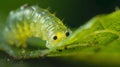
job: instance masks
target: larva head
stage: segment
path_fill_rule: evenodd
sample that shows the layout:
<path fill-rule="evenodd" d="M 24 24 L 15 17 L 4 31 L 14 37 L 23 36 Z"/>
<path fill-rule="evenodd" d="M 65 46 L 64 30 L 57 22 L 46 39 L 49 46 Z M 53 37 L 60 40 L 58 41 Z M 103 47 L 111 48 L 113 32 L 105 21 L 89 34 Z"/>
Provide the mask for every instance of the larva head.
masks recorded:
<path fill-rule="evenodd" d="M 53 34 L 49 36 L 48 42 L 47 43 L 47 47 L 50 48 L 54 48 L 58 47 L 58 43 L 59 43 L 69 36 L 71 33 L 71 31 L 66 29 L 64 30 L 59 30 Z M 61 44 L 61 46 L 62 46 L 62 45 Z"/>

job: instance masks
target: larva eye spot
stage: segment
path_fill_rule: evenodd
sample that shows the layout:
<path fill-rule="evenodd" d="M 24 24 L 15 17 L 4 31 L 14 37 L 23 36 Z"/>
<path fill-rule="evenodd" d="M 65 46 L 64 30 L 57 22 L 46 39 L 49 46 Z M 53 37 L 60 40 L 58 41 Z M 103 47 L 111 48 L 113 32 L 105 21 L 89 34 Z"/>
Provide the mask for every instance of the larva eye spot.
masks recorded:
<path fill-rule="evenodd" d="M 57 40 L 57 36 L 55 36 L 54 35 L 53 40 Z"/>
<path fill-rule="evenodd" d="M 70 34 L 69 32 L 66 32 L 66 33 L 67 38 Z"/>

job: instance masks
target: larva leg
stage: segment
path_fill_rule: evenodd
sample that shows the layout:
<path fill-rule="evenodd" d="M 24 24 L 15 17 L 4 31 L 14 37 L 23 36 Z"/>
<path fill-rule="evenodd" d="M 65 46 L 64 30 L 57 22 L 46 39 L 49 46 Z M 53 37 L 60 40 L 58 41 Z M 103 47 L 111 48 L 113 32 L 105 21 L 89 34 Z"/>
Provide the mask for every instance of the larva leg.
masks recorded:
<path fill-rule="evenodd" d="M 9 44 L 3 39 L 1 39 L 0 42 L 0 50 L 4 51 L 12 57 L 16 59 L 23 59 L 34 58 L 43 57 L 49 53 L 50 51 L 48 49 L 44 48 L 40 48 L 38 47 L 37 49 L 23 48 L 15 48 L 15 46 L 12 46 Z M 37 45 L 34 46 L 37 47 Z M 45 45 L 45 44 L 44 43 L 44 45 Z M 38 50 L 38 48 L 39 48 L 39 49 Z"/>
<path fill-rule="evenodd" d="M 16 59 L 23 59 L 34 58 L 43 57 L 49 53 L 50 51 L 47 49 L 43 49 L 45 50 L 41 49 L 31 50 L 27 49 L 15 48 L 6 43 L 1 43 L 0 46 L 0 48 L 4 48 L 0 50 L 3 50 L 4 51 L 11 56 Z"/>

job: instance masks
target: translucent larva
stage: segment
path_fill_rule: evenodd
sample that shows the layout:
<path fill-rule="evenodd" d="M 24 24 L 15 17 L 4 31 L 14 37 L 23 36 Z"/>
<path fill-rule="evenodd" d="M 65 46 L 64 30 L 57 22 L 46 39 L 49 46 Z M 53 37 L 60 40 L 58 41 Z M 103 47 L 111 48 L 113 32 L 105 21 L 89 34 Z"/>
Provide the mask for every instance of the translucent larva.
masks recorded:
<path fill-rule="evenodd" d="M 46 46 L 47 48 L 51 48 L 55 47 L 58 43 L 64 39 L 69 36 L 71 31 L 63 24 L 61 20 L 56 17 L 55 16 L 55 15 L 50 13 L 48 10 L 40 8 L 37 6 L 32 6 L 28 7 L 24 6 L 20 6 L 22 7 L 14 11 L 11 11 L 10 14 L 8 18 L 7 24 L 4 31 L 4 36 L 8 43 L 9 42 L 10 44 L 14 44 L 14 46 L 20 47 L 24 47 L 29 46 L 26 43 L 26 39 L 32 37 L 38 37 L 44 40 L 46 40 Z"/>

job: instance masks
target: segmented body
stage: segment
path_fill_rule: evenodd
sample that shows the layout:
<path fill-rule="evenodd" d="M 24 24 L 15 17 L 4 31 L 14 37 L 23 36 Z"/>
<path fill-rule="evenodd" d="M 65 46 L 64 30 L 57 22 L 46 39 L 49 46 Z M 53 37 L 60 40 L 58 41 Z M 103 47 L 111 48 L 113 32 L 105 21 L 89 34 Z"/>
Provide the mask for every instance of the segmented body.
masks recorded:
<path fill-rule="evenodd" d="M 11 11 L 11 12 L 8 18 L 7 24 L 5 28 L 4 35 L 6 40 L 11 44 L 13 44 L 18 47 L 25 47 L 27 46 L 26 41 L 27 38 L 34 37 L 38 37 L 44 40 L 46 40 L 46 47 L 50 48 L 55 47 L 58 43 L 69 35 L 69 31 L 70 31 L 62 22 L 61 20 L 56 17 L 55 16 L 55 15 L 50 13 L 50 12 L 45 9 L 39 8 L 38 6 L 34 6 L 26 7 L 22 6 L 22 7 L 18 9 L 15 11 Z"/>

